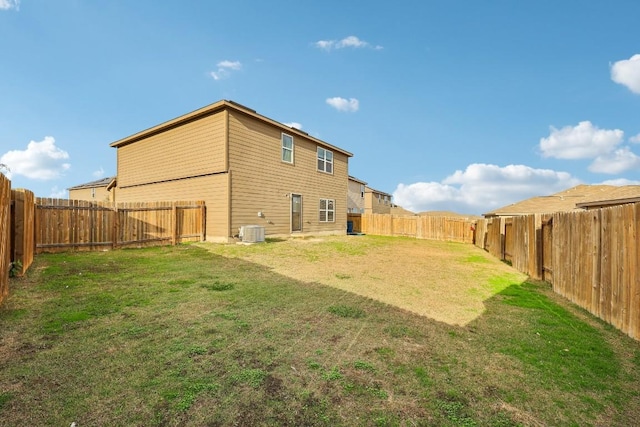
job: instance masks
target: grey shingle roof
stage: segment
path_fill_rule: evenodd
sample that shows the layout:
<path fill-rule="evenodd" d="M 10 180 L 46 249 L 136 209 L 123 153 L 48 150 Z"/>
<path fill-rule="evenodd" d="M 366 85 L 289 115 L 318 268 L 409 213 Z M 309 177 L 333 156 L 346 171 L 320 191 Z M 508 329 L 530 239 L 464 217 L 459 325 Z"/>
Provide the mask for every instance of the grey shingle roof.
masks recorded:
<path fill-rule="evenodd" d="M 513 216 L 540 213 L 567 212 L 566 211 L 582 210 L 579 204 L 608 201 L 602 204 L 612 204 L 616 200 L 630 199 L 640 197 L 640 185 L 621 186 L 601 185 L 579 185 L 566 190 L 552 195 L 535 197 L 511 204 L 487 213 L 483 214 L 485 217 L 498 216 Z"/>

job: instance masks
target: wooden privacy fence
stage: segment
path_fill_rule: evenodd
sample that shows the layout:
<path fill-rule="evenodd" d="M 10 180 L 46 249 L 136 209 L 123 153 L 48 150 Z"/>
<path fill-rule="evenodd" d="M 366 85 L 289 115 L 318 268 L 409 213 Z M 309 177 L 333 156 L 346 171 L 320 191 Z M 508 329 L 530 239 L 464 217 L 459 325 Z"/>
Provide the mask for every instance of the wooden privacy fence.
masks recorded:
<path fill-rule="evenodd" d="M 351 222 L 352 228 L 351 232 L 357 233 L 362 232 L 361 218 L 362 214 L 358 213 L 348 213 L 347 215 L 347 219 L 348 223 Z"/>
<path fill-rule="evenodd" d="M 12 223 L 11 232 L 12 260 L 14 263 L 15 274 L 22 275 L 28 270 L 33 261 L 35 252 L 35 198 L 33 192 L 23 189 L 16 189 L 11 191 L 12 201 Z"/>
<path fill-rule="evenodd" d="M 472 243 L 474 238 L 474 229 L 475 221 L 459 218 L 432 216 L 399 216 L 388 214 L 362 214 L 361 221 L 362 232 L 366 234 L 393 236 L 403 236 L 424 239 L 459 242 L 466 243 Z"/>
<path fill-rule="evenodd" d="M 11 185 L 10 180 L 0 173 L 0 303 L 7 297 L 9 290 L 9 273 L 11 266 L 10 252 L 11 250 L 10 236 L 11 222 Z"/>
<path fill-rule="evenodd" d="M 508 261 L 517 269 L 535 278 L 542 279 L 552 284 L 554 291 L 636 339 L 640 339 L 640 274 L 638 270 L 640 254 L 640 203 L 636 203 L 578 212 L 561 212 L 550 215 L 532 215 L 517 217 L 478 220 L 476 244 L 503 260 Z"/>
<path fill-rule="evenodd" d="M 100 250 L 132 246 L 136 247 L 169 244 L 174 245 L 181 242 L 205 240 L 205 202 L 172 202 L 102 203 L 60 199 L 36 198 L 35 237 L 37 253 L 73 250 Z"/>

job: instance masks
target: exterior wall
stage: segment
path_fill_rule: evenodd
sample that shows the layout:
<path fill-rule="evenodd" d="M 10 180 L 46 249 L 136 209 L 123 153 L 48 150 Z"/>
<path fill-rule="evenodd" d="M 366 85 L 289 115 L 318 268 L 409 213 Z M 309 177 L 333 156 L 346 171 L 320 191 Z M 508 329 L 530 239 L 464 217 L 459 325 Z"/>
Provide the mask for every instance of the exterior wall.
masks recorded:
<path fill-rule="evenodd" d="M 69 199 L 74 200 L 94 201 L 101 202 L 106 202 L 113 201 L 113 191 L 107 191 L 105 187 L 95 187 L 93 188 L 86 188 L 71 190 L 69 190 Z M 94 192 L 91 190 L 95 190 Z"/>
<path fill-rule="evenodd" d="M 351 213 L 363 213 L 365 206 L 365 200 L 362 194 L 361 189 L 365 184 L 349 179 L 348 184 L 348 190 L 347 211 Z"/>
<path fill-rule="evenodd" d="M 146 201 L 168 201 L 187 200 L 191 201 L 204 200 L 206 204 L 206 240 L 211 241 L 226 242 L 228 234 L 229 206 L 228 201 L 229 173 L 223 173 L 214 175 L 138 186 L 118 189 L 118 195 L 117 202 Z"/>
<path fill-rule="evenodd" d="M 369 214 L 373 213 L 378 214 L 389 214 L 391 211 L 391 201 L 392 200 L 388 199 L 385 204 L 384 194 L 373 192 L 369 190 L 365 194 L 365 213 Z"/>
<path fill-rule="evenodd" d="M 294 138 L 294 164 L 282 162 L 281 129 L 236 111 L 229 111 L 229 164 L 232 177 L 231 194 L 231 235 L 237 234 L 240 226 L 247 225 L 264 225 L 266 234 L 275 235 L 291 235 L 291 194 L 302 195 L 302 234 L 340 234 L 346 232 L 347 208 L 348 156 L 333 150 L 333 174 L 328 174 L 317 170 L 317 143 L 293 133 L 287 133 Z M 319 198 L 335 199 L 335 222 L 321 223 L 319 219 Z M 262 212 L 264 217 L 259 217 L 257 212 Z"/>
<path fill-rule="evenodd" d="M 118 188 L 124 188 L 134 185 L 145 184 L 221 172 L 225 171 L 226 158 L 225 149 L 225 128 L 224 113 L 220 112 L 148 137 L 130 144 L 118 147 Z"/>
<path fill-rule="evenodd" d="M 229 177 L 226 168 L 226 138 L 225 111 L 216 113 L 117 148 L 118 178 L 116 202 L 138 201 L 204 200 L 207 208 L 206 219 L 207 223 L 206 238 L 213 241 L 226 241 L 228 236 L 229 198 L 228 199 Z"/>

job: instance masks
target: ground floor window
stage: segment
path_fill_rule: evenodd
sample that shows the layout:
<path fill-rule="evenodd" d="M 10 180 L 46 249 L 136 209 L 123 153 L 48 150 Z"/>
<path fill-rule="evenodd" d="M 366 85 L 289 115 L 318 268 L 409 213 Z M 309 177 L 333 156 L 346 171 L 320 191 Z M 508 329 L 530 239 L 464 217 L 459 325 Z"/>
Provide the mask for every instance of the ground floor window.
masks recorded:
<path fill-rule="evenodd" d="M 335 201 L 331 199 L 320 199 L 319 214 L 319 222 L 335 222 Z"/>

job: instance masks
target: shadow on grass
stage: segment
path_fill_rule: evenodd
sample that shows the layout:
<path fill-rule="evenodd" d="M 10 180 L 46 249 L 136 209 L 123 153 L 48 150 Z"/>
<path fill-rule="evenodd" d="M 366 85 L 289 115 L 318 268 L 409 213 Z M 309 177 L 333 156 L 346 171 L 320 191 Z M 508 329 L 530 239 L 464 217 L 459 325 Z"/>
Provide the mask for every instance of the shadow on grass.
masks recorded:
<path fill-rule="evenodd" d="M 17 283 L 8 303 L 0 309 L 1 343 L 0 414 L 8 425 L 32 424 L 126 425 L 377 425 L 595 425 L 604 413 L 614 426 L 634 421 L 639 385 L 637 372 L 620 364 L 620 358 L 603 337 L 608 334 L 617 339 L 615 331 L 587 325 L 551 297 L 543 284 L 524 283 L 507 286 L 485 301 L 485 312 L 465 326 L 448 325 L 378 301 L 319 283 L 294 280 L 259 264 L 213 254 L 193 244 L 179 247 L 110 252 L 39 256 L 29 276 Z"/>

